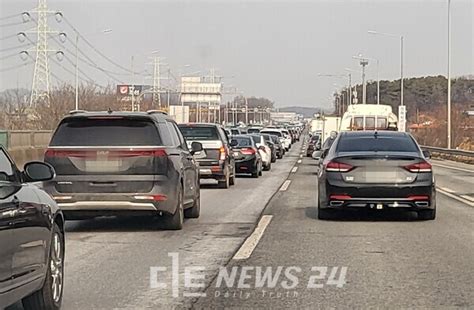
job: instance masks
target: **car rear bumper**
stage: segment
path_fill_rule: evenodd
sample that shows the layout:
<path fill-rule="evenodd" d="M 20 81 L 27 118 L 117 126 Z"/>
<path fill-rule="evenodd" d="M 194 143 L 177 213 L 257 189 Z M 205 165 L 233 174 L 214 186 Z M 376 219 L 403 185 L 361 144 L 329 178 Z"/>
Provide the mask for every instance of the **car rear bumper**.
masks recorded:
<path fill-rule="evenodd" d="M 67 218 L 67 213 L 74 211 L 97 211 L 98 215 L 102 211 L 144 211 L 161 212 L 173 214 L 175 212 L 177 204 L 177 189 L 172 185 L 177 183 L 172 180 L 168 180 L 165 182 L 155 183 L 150 191 L 145 193 L 92 193 L 58 192 L 53 184 L 46 184 L 45 189 L 56 201 L 60 209 L 64 212 Z"/>
<path fill-rule="evenodd" d="M 348 208 L 359 209 L 365 208 L 370 209 L 410 209 L 414 210 L 423 209 L 431 209 L 435 208 L 435 190 L 433 185 L 420 184 L 419 186 L 414 184 L 400 185 L 390 185 L 382 186 L 372 185 L 342 186 L 337 186 L 326 184 L 325 190 L 322 194 L 320 208 L 350 209 Z"/>
<path fill-rule="evenodd" d="M 208 163 L 200 162 L 199 164 L 199 168 L 200 178 L 203 179 L 221 179 L 225 177 L 225 165 L 224 163 L 220 163 L 216 161 L 217 162 L 210 165 Z"/>
<path fill-rule="evenodd" d="M 256 159 L 255 158 L 251 159 L 242 161 L 236 161 L 235 165 L 236 171 L 236 173 L 253 173 L 257 172 L 257 168 Z"/>

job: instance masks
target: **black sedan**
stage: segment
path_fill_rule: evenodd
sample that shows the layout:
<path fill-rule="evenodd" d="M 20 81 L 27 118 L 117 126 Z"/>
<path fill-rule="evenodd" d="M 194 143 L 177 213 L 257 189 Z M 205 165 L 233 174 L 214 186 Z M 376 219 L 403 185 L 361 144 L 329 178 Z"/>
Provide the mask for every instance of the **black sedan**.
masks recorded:
<path fill-rule="evenodd" d="M 64 260 L 64 219 L 55 202 L 51 197 L 33 183 L 52 179 L 55 174 L 54 169 L 48 164 L 37 162 L 27 163 L 23 172 L 19 171 L 5 150 L 0 145 L 0 310 L 21 300 L 25 309 L 59 309 L 62 301 Z"/>
<path fill-rule="evenodd" d="M 236 173 L 245 174 L 251 174 L 253 178 L 257 178 L 262 175 L 263 168 L 263 164 L 262 159 L 258 151 L 258 149 L 253 140 L 252 137 L 244 135 L 238 135 L 232 137 L 231 144 L 235 145 L 232 150 L 235 161 L 235 165 Z"/>
<path fill-rule="evenodd" d="M 307 151 L 306 152 L 307 157 L 311 157 L 314 151 L 320 150 L 321 148 L 321 135 L 313 135 L 310 139 L 308 143 Z"/>
<path fill-rule="evenodd" d="M 429 154 L 422 151 L 417 143 L 411 135 L 403 132 L 381 131 L 364 131 L 362 132 L 343 132 L 338 136 L 329 150 L 315 152 L 313 157 L 320 160 L 320 165 L 318 177 L 318 219 L 324 219 L 331 218 L 335 210 L 358 209 L 371 209 L 375 211 L 387 209 L 403 209 L 417 211 L 419 219 L 428 220 L 436 219 L 436 195 L 435 184 L 431 165 L 427 160 Z"/>

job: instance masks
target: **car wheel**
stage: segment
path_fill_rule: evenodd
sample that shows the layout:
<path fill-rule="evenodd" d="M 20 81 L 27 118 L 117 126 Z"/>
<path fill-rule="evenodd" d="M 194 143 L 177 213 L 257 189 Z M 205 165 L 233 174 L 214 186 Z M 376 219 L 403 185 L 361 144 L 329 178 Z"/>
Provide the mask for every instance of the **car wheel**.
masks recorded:
<path fill-rule="evenodd" d="M 177 196 L 177 206 L 174 214 L 172 215 L 166 215 L 167 219 L 166 220 L 166 225 L 169 230 L 180 230 L 183 228 L 184 218 L 183 194 L 183 191 L 182 184 L 179 188 Z"/>
<path fill-rule="evenodd" d="M 434 220 L 436 217 L 436 209 L 432 209 L 428 210 L 422 210 L 418 211 L 418 219 L 421 220 Z"/>
<path fill-rule="evenodd" d="M 230 179 L 229 172 L 227 172 L 224 177 L 224 180 L 219 180 L 218 183 L 218 187 L 221 188 L 226 189 L 230 187 Z"/>
<path fill-rule="evenodd" d="M 63 288 L 64 264 L 64 236 L 57 224 L 54 224 L 49 257 L 46 278 L 41 289 L 26 297 L 22 301 L 23 307 L 25 310 L 42 309 L 60 309 L 62 300 Z"/>
<path fill-rule="evenodd" d="M 198 187 L 198 191 L 196 196 L 192 207 L 184 210 L 184 217 L 189 218 L 199 218 L 200 214 L 200 190 Z"/>
<path fill-rule="evenodd" d="M 269 163 L 268 164 L 264 166 L 264 170 L 266 171 L 270 171 L 271 169 L 271 162 Z"/>

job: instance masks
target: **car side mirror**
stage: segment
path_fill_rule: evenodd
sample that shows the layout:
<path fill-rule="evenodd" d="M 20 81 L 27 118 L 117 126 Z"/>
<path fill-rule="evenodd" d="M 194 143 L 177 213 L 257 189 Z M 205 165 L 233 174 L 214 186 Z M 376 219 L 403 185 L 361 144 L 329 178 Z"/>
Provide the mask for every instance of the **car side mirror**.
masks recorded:
<path fill-rule="evenodd" d="M 322 156 L 323 152 L 321 151 L 314 151 L 312 155 L 312 158 L 316 160 L 320 160 Z"/>
<path fill-rule="evenodd" d="M 236 139 L 232 139 L 230 142 L 230 146 L 233 147 L 239 146 L 238 145 L 238 141 Z"/>
<path fill-rule="evenodd" d="M 431 158 L 431 154 L 430 151 L 426 150 L 423 150 L 422 152 L 424 157 L 427 159 L 430 159 Z"/>
<path fill-rule="evenodd" d="M 24 169 L 24 173 L 23 173 L 26 178 L 25 182 L 38 182 L 52 180 L 56 175 L 54 168 L 49 164 L 42 162 L 30 162 L 24 165 Z"/>
<path fill-rule="evenodd" d="M 192 142 L 191 147 L 191 151 L 190 151 L 193 156 L 194 154 L 202 151 L 203 149 L 202 143 L 194 141 L 196 142 Z"/>

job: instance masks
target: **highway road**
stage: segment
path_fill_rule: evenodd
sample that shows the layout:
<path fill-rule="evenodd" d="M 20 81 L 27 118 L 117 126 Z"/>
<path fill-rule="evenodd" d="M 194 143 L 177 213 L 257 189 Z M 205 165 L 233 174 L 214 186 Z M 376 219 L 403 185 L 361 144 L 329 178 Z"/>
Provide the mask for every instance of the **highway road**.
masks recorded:
<path fill-rule="evenodd" d="M 416 221 L 416 215 L 408 213 L 348 214 L 342 218 L 330 221 L 317 221 L 316 204 L 316 166 L 314 160 L 301 156 L 302 143 L 297 143 L 286 157 L 273 166 L 272 171 L 257 179 L 243 177 L 237 179 L 237 185 L 226 191 L 205 183 L 202 189 L 202 214 L 200 218 L 187 220 L 183 231 L 165 231 L 156 221 L 138 218 L 105 218 L 96 220 L 68 222 L 66 237 L 66 261 L 63 309 L 96 309 L 241 308 L 419 308 L 474 307 L 474 293 L 472 287 L 474 276 L 474 167 L 446 161 L 433 161 L 439 192 L 437 198 L 438 213 L 436 221 Z M 280 275 L 274 287 L 267 285 L 256 289 L 256 267 L 276 271 L 282 267 L 282 274 L 291 266 L 299 284 L 292 288 L 283 288 L 282 283 L 286 278 Z M 229 273 L 233 267 L 237 268 L 237 281 L 228 288 L 218 282 L 222 269 Z M 193 282 L 197 287 L 185 284 L 186 268 L 198 267 L 193 273 L 202 277 Z M 262 237 L 254 242 L 243 242 L 249 237 Z M 338 271 L 332 279 L 340 281 L 328 281 L 332 270 Z M 321 285 L 308 288 L 309 280 Z M 237 282 L 244 274 L 241 287 Z M 18 304 L 11 309 L 22 309 Z M 346 276 L 341 278 L 343 268 Z"/>

